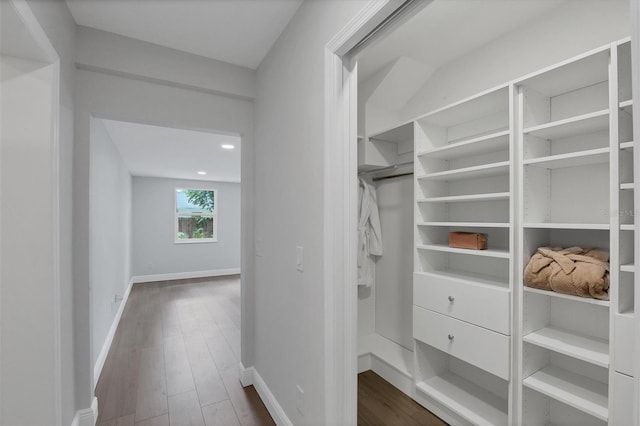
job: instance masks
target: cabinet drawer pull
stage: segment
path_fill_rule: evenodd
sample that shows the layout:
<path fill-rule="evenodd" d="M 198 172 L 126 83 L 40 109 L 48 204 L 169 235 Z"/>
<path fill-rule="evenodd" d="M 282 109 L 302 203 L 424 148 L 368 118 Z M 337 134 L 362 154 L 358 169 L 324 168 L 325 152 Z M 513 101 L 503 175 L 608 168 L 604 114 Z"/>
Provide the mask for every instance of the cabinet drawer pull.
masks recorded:
<path fill-rule="evenodd" d="M 455 340 L 454 339 L 454 335 L 450 334 L 448 334 L 448 339 L 451 341 Z"/>
<path fill-rule="evenodd" d="M 449 302 L 453 302 L 455 299 L 456 298 L 452 296 L 448 296 L 448 298 Z"/>

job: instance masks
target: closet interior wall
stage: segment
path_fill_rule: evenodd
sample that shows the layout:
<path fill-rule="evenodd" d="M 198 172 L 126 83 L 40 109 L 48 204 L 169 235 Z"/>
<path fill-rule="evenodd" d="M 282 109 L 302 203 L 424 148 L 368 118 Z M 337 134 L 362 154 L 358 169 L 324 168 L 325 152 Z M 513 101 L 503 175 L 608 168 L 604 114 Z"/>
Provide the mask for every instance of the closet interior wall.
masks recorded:
<path fill-rule="evenodd" d="M 633 148 L 630 47 L 627 2 L 567 2 L 480 47 L 439 67 L 416 87 L 400 108 L 385 108 L 379 97 L 384 97 L 385 82 L 379 73 L 361 84 L 359 99 L 359 168 L 364 171 L 400 163 L 411 142 L 415 174 L 410 191 L 406 178 L 378 181 L 378 193 L 385 253 L 378 261 L 376 283 L 370 290 L 359 289 L 359 370 L 373 370 L 451 424 L 632 424 L 634 355 L 632 349 L 635 285 Z M 537 247 L 546 245 L 598 247 L 611 252 L 610 300 L 583 299 L 524 287 L 522 270 Z M 475 252 L 447 247 L 449 231 L 481 232 L 489 235 L 489 249 Z M 412 258 L 413 284 L 406 287 L 407 258 Z M 385 70 L 397 82 L 393 65 Z M 408 210 L 414 224 L 406 224 Z"/>

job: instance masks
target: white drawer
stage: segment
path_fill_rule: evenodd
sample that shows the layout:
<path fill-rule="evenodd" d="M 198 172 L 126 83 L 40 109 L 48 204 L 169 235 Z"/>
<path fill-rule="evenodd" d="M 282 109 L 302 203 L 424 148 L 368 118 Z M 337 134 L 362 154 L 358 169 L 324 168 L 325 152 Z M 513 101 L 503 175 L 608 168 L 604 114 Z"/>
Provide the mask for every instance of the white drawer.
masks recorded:
<path fill-rule="evenodd" d="M 509 335 L 510 331 L 510 292 L 506 289 L 494 288 L 490 285 L 475 284 L 465 280 L 436 274 L 420 272 L 414 274 L 414 304 L 422 307 Z"/>
<path fill-rule="evenodd" d="M 504 335 L 416 306 L 413 306 L 413 330 L 414 338 L 504 379 L 509 381 L 510 371 L 510 363 L 509 359 L 510 349 L 510 338 Z"/>
<path fill-rule="evenodd" d="M 619 373 L 613 373 L 613 385 L 615 397 L 613 399 L 613 415 L 610 424 L 617 426 L 627 426 L 633 424 L 634 398 L 634 387 L 633 378 Z"/>
<path fill-rule="evenodd" d="M 615 331 L 614 346 L 614 369 L 619 372 L 632 376 L 633 376 L 634 352 L 634 347 L 635 341 L 632 336 L 634 336 L 634 319 L 632 316 L 616 314 L 614 317 L 614 327 Z"/>

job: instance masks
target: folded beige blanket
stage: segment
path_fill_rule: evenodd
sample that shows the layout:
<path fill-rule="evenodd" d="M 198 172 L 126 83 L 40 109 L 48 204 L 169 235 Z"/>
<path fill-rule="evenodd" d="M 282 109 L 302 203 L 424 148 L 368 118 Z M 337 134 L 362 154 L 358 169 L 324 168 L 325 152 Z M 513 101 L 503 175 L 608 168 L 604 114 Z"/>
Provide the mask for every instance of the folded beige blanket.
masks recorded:
<path fill-rule="evenodd" d="M 527 286 L 545 290 L 552 290 L 561 293 L 604 300 L 609 300 L 608 290 L 609 286 L 609 271 L 608 252 L 596 249 L 583 249 L 579 247 L 561 248 L 540 247 L 527 264 L 524 273 L 524 281 Z"/>

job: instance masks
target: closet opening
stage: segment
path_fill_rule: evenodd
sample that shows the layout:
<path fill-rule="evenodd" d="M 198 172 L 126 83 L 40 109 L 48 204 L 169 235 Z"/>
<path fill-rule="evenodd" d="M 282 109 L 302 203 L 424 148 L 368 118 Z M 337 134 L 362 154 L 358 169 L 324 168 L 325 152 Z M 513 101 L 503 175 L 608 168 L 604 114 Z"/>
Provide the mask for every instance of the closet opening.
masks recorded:
<path fill-rule="evenodd" d="M 565 0 L 515 1 L 434 0 L 412 10 L 411 15 L 383 30 L 352 57 L 357 83 L 357 148 L 352 146 L 351 182 L 358 182 L 352 194 L 357 215 L 357 271 L 353 271 L 357 296 L 357 366 L 359 375 L 358 424 L 392 424 L 396 412 L 381 413 L 373 408 L 376 380 L 380 389 L 393 389 L 417 404 L 409 416 L 432 415 L 431 421 L 453 424 L 633 424 L 637 398 L 634 394 L 635 263 L 633 94 L 630 1 Z M 598 249 L 606 255 L 606 288 L 584 294 L 582 289 L 539 288 L 529 285 L 525 267 L 542 247 Z M 460 232 L 486 243 L 486 247 L 460 246 L 454 241 Z"/>

